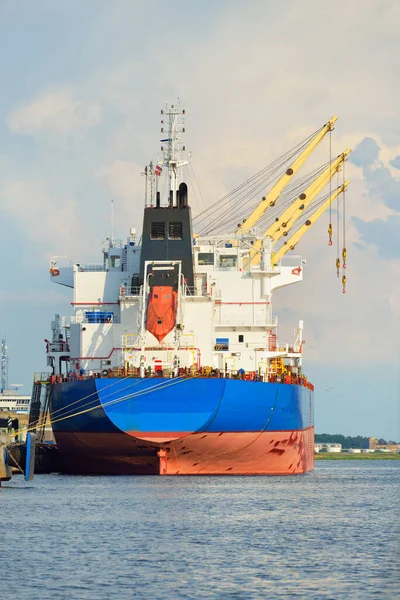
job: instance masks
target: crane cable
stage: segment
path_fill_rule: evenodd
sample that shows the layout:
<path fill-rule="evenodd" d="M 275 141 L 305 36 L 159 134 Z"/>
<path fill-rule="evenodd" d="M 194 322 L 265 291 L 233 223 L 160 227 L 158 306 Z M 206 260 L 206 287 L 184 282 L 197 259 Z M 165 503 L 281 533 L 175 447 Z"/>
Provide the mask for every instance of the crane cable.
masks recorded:
<path fill-rule="evenodd" d="M 81 406 L 87 406 L 92 403 L 98 401 L 97 390 L 70 403 L 65 406 L 54 411 L 49 414 L 50 419 L 55 415 L 60 412 L 64 415 L 64 411 L 69 411 L 73 405 L 80 403 L 92 397 L 93 395 L 97 397 Z M 129 378 L 126 374 L 122 379 L 118 379 L 111 384 L 103 388 L 103 392 L 104 391 L 116 385 L 120 382 Z M 39 420 L 30 424 L 36 427 L 39 423 Z M 111 394 L 107 394 L 107 395 L 103 397 L 107 397 Z M 44 385 L 41 382 L 40 385 Z M 121 389 L 126 389 L 125 387 Z"/>
<path fill-rule="evenodd" d="M 220 199 L 216 201 L 209 207 L 194 217 L 193 221 L 200 219 L 203 215 L 205 213 L 219 204 L 219 203 L 243 188 L 255 178 L 270 170 L 272 170 L 276 167 L 277 163 L 280 163 L 286 156 L 292 152 L 290 149 L 288 152 L 277 159 L 271 163 L 271 164 L 257 172 L 256 174 L 246 180 L 241 184 Z"/>
<path fill-rule="evenodd" d="M 341 277 L 340 276 L 340 268 L 341 264 L 340 257 L 340 222 L 339 197 L 337 200 L 337 222 L 336 220 L 337 228 L 337 251 L 336 266 L 337 278 Z M 336 179 L 337 181 L 337 187 L 339 187 L 339 172 L 338 170 Z"/>
<path fill-rule="evenodd" d="M 234 201 L 237 205 L 236 211 L 231 216 L 235 216 L 235 222 L 238 218 L 238 211 L 241 211 L 253 199 L 256 194 L 261 193 L 263 189 L 268 186 L 275 176 L 276 178 L 276 172 L 282 168 L 286 161 L 276 166 L 270 173 L 260 175 L 256 174 L 252 179 L 245 182 L 248 186 L 247 189 L 242 186 L 236 189 L 241 192 L 240 194 L 234 191 L 221 200 L 221 204 L 217 207 L 209 214 L 204 216 L 201 220 L 210 219 L 217 213 L 221 211 L 219 215 L 214 218 L 210 229 L 210 224 L 203 224 L 203 227 L 200 232 L 200 235 L 209 234 L 216 229 L 222 219 L 226 217 L 227 205 Z M 246 216 L 248 213 L 248 208 L 245 212 Z M 195 225 L 199 226 L 199 222 Z M 257 201 L 256 207 L 259 203 Z"/>
<path fill-rule="evenodd" d="M 285 209 L 296 200 L 301 192 L 326 169 L 329 163 L 326 163 L 310 172 L 298 180 L 294 180 L 285 190 L 279 198 L 279 203 L 269 209 L 257 222 L 257 227 L 264 229 L 275 221 L 275 217 L 280 215 L 284 209 Z M 215 222 L 213 228 L 208 233 L 217 229 L 219 233 L 223 233 L 224 230 L 228 230 L 227 233 L 231 232 L 234 224 L 238 218 L 244 216 L 258 205 L 258 201 L 245 210 L 242 205 L 232 213 L 222 215 L 219 219 L 225 216 L 224 220 Z"/>
<path fill-rule="evenodd" d="M 330 129 L 329 132 L 329 140 L 330 172 L 330 194 L 332 191 L 332 129 Z M 332 246 L 332 204 L 330 201 L 329 210 L 329 219 L 328 234 L 329 238 L 328 243 L 329 246 Z"/>
<path fill-rule="evenodd" d="M 342 294 L 346 293 L 347 277 L 345 273 L 347 256 L 346 241 L 346 192 L 343 188 L 343 209 L 342 213 L 343 227 L 343 244 L 342 257 L 343 261 L 342 266 Z M 343 183 L 345 180 L 345 161 L 343 164 Z"/>
<path fill-rule="evenodd" d="M 270 186 L 277 177 L 282 176 L 286 169 L 287 163 L 290 160 L 297 154 L 292 152 L 289 156 L 285 156 L 268 174 L 257 181 L 257 176 L 253 178 L 252 185 L 242 192 L 241 196 L 235 198 L 233 193 L 230 203 L 234 199 L 238 206 L 232 216 L 236 219 L 240 216 L 247 216 L 249 213 L 249 209 L 244 207 L 248 205 L 255 196 L 263 192 L 265 188 Z M 225 209 L 223 213 L 214 221 L 211 231 L 214 231 L 219 226 L 221 221 L 226 215 L 226 202 L 219 207 L 219 209 Z M 241 223 L 237 224 L 238 228 L 246 219 L 242 219 Z M 254 206 L 254 208 L 259 205 L 259 200 Z M 209 233 L 210 230 L 206 232 Z"/>
<path fill-rule="evenodd" d="M 242 192 L 241 196 L 237 198 L 233 197 L 226 201 L 209 215 L 209 219 L 220 210 L 221 214 L 215 217 L 212 224 L 203 225 L 203 229 L 200 231 L 200 235 L 209 234 L 214 231 L 221 223 L 221 219 L 226 219 L 226 211 L 229 207 L 225 206 L 235 200 L 236 206 L 233 213 L 230 213 L 230 217 L 234 217 L 234 221 L 238 221 L 238 215 L 243 212 L 244 208 L 254 197 L 257 194 L 269 184 L 270 180 L 276 173 L 272 173 L 258 181 L 254 181 L 251 187 L 247 190 Z M 247 215 L 249 211 L 247 208 L 244 213 Z M 256 206 L 260 203 L 258 202 Z"/>
<path fill-rule="evenodd" d="M 313 202 L 302 214 L 302 219 L 296 222 L 292 228 L 290 232 L 290 236 L 296 233 L 304 224 L 307 219 L 313 215 L 315 211 L 327 201 L 330 196 L 329 191 L 317 200 L 313 201 Z M 283 241 L 283 246 L 287 245 Z"/>
<path fill-rule="evenodd" d="M 259 224 L 264 229 L 276 221 L 276 217 L 281 215 L 283 211 L 299 198 L 299 196 L 312 182 L 318 178 L 327 167 L 329 163 L 327 163 L 305 176 L 295 184 L 293 181 L 291 188 L 287 188 L 286 192 L 281 197 L 282 202 L 277 206 L 275 207 L 260 219 Z"/>
<path fill-rule="evenodd" d="M 187 378 L 180 378 L 172 382 L 169 380 L 161 382 L 153 386 L 135 393 L 103 403 L 99 402 L 96 406 L 91 407 L 84 410 L 79 410 L 72 414 L 59 417 L 58 418 L 47 422 L 40 426 L 43 427 L 48 424 L 52 425 L 55 423 L 81 415 L 88 413 L 94 410 L 101 409 L 132 399 L 136 400 L 144 395 L 151 393 L 157 389 L 157 391 L 164 390 L 165 388 L 185 382 L 193 378 L 192 376 Z M 13 435 L 19 435 L 33 431 L 35 431 L 38 426 L 37 425 L 16 431 Z"/>
<path fill-rule="evenodd" d="M 235 196 L 250 184 L 254 185 L 254 181 L 258 178 L 263 182 L 263 180 L 268 179 L 289 160 L 302 151 L 312 140 L 316 136 L 320 130 L 318 129 L 307 138 L 295 146 L 290 150 L 263 169 L 255 174 L 233 190 L 215 202 L 208 208 L 196 216 L 193 220 L 194 226 L 198 225 L 207 218 L 211 218 L 214 213 L 222 208 L 221 204 L 232 196 Z"/>

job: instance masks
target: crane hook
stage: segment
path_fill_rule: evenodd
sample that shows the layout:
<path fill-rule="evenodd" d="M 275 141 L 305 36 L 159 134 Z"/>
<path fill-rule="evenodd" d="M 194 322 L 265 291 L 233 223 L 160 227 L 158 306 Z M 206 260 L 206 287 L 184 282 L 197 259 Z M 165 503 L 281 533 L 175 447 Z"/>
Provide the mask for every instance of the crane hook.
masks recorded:
<path fill-rule="evenodd" d="M 328 245 L 331 246 L 332 246 L 333 242 L 332 241 L 332 225 L 333 224 L 329 223 L 328 230 L 328 234 L 329 238 Z"/>
<path fill-rule="evenodd" d="M 342 251 L 343 263 L 343 269 L 346 269 L 346 263 L 347 253 L 347 249 L 344 247 Z"/>

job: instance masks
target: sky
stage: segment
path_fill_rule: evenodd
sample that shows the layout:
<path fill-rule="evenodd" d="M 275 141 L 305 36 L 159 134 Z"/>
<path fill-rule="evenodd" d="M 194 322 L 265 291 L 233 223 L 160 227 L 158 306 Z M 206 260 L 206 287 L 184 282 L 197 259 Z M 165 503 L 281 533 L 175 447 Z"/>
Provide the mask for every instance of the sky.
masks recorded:
<path fill-rule="evenodd" d="M 400 439 L 400 363 L 397 352 L 400 329 L 400 121 L 398 117 L 400 89 L 400 4 L 395 0 L 281 0 L 205 0 L 201 2 L 114 0 L 35 0 L 0 0 L 0 270 L 0 335 L 6 335 L 9 349 L 9 383 L 24 383 L 23 393 L 30 393 L 34 371 L 46 370 L 43 339 L 49 336 L 53 314 L 70 315 L 70 291 L 49 282 L 49 262 L 52 255 L 72 256 L 77 262 L 101 262 L 101 242 L 110 232 L 110 200 L 115 199 L 115 234 L 123 239 L 132 225 L 140 231 L 143 205 L 143 166 L 158 156 L 160 108 L 179 99 L 187 114 L 185 143 L 192 153 L 192 164 L 196 178 L 191 201 L 194 215 L 274 160 L 334 116 L 340 116 L 331 140 L 335 156 L 349 146 L 352 150 L 345 172 L 351 181 L 346 198 L 347 294 L 343 294 L 335 272 L 336 230 L 332 249 L 327 244 L 328 214 L 320 218 L 295 249 L 307 259 L 303 283 L 277 292 L 273 304 L 280 320 L 280 337 L 290 337 L 300 318 L 305 322 L 304 370 L 316 386 L 315 411 L 316 431 Z M 317 165 L 330 159 L 327 139 L 318 150 Z"/>

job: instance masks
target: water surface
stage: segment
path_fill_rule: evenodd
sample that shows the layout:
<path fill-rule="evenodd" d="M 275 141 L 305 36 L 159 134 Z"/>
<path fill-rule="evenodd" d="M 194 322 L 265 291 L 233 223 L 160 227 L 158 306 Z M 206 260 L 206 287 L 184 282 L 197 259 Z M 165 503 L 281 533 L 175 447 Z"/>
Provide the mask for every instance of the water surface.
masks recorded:
<path fill-rule="evenodd" d="M 41 474 L 28 484 L 18 475 L 0 489 L 0 552 L 2 577 L 0 595 L 1 599 L 121 599 L 125 598 L 180 599 L 222 598 L 245 599 L 393 599 L 397 597 L 395 582 L 398 578 L 398 499 L 400 476 L 400 461 L 317 461 L 315 472 L 304 476 L 282 477 L 85 477 Z"/>

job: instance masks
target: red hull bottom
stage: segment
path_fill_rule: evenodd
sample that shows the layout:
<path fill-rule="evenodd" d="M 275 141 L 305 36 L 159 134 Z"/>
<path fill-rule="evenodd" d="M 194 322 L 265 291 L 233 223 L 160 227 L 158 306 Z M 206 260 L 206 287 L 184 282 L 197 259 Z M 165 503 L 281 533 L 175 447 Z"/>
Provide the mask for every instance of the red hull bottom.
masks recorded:
<path fill-rule="evenodd" d="M 229 433 L 196 433 L 171 442 L 149 443 L 124 433 L 118 434 L 57 432 L 56 437 L 64 472 L 78 474 L 123 474 L 176 475 L 280 475 L 301 474 L 314 469 L 314 427 L 298 431 L 276 431 Z"/>

